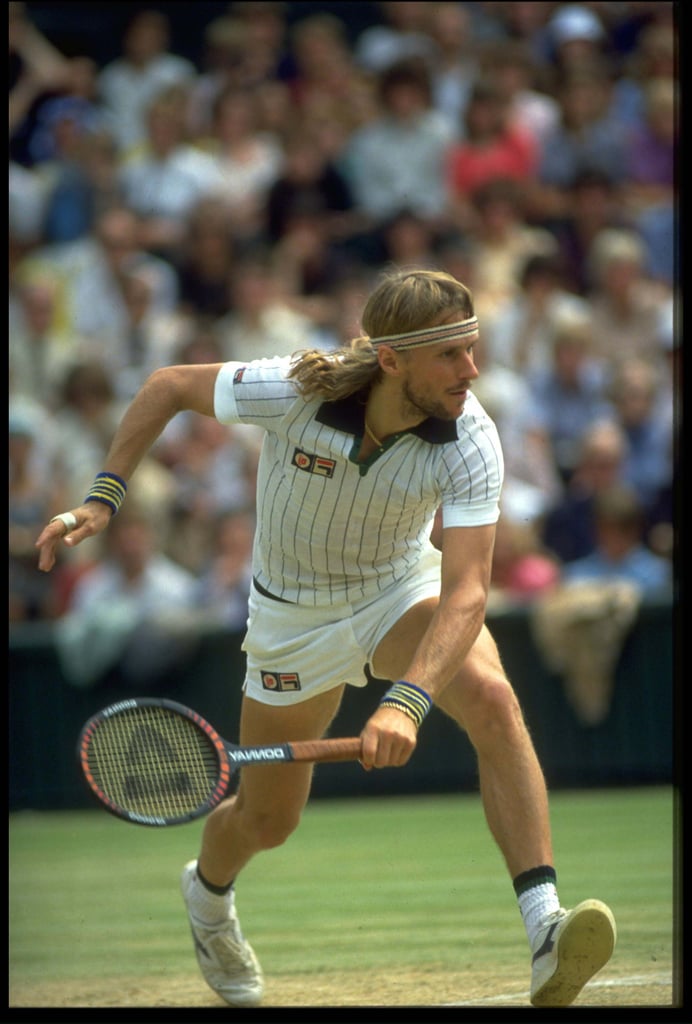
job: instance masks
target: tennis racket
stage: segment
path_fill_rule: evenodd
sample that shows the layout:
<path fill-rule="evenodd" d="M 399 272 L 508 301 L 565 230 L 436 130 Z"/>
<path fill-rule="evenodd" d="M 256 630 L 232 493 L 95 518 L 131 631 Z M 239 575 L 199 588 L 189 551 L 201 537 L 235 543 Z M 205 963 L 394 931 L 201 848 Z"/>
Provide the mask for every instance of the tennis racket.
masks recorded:
<path fill-rule="evenodd" d="M 361 753 L 361 743 L 358 737 L 299 741 L 262 746 L 237 746 L 223 739 L 209 722 L 196 712 L 176 702 L 162 698 L 133 698 L 117 702 L 99 711 L 86 722 L 80 734 L 77 753 L 80 768 L 89 789 L 106 810 L 125 821 L 148 826 L 165 826 L 189 822 L 208 813 L 226 797 L 234 772 L 242 766 L 274 764 L 284 762 L 338 762 L 359 760 Z"/>

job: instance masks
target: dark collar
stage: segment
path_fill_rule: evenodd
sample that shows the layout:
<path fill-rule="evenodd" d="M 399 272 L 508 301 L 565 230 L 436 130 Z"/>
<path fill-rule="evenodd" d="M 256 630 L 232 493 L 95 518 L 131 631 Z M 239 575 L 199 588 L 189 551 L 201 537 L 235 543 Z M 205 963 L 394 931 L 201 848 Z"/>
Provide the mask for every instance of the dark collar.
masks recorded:
<path fill-rule="evenodd" d="M 322 403 L 314 417 L 317 421 L 333 428 L 358 436 L 363 435 L 364 417 L 364 402 L 354 395 L 347 398 Z M 446 421 L 433 417 L 429 417 L 417 426 L 401 433 L 411 433 L 432 444 L 443 444 L 458 440 L 458 435 L 455 421 Z"/>

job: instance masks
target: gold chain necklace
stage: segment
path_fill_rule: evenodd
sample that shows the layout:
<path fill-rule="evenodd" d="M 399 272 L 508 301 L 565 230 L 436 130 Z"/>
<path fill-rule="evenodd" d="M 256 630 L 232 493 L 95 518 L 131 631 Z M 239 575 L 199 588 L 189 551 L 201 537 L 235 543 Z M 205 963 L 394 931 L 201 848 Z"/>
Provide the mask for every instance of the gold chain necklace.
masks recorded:
<path fill-rule="evenodd" d="M 368 424 L 367 419 L 364 419 L 364 427 L 366 432 L 369 437 L 375 444 L 378 448 L 382 446 L 382 441 L 375 435 L 371 429 Z"/>

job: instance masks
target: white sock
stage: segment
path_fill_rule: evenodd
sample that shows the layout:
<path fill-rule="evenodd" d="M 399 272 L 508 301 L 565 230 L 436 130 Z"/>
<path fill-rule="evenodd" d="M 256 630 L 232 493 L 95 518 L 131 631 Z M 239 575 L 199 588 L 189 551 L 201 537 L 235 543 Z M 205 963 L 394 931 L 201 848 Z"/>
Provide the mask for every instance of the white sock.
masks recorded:
<path fill-rule="evenodd" d="M 528 938 L 530 946 L 533 949 L 541 924 L 547 916 L 560 909 L 560 903 L 555 884 L 551 882 L 547 882 L 531 887 L 518 897 L 519 907 Z"/>
<path fill-rule="evenodd" d="M 206 888 L 195 872 L 194 881 L 190 891 L 190 901 L 194 915 L 201 923 L 212 926 L 222 923 L 228 919 L 229 913 L 233 898 L 233 889 L 222 895 L 217 895 Z"/>

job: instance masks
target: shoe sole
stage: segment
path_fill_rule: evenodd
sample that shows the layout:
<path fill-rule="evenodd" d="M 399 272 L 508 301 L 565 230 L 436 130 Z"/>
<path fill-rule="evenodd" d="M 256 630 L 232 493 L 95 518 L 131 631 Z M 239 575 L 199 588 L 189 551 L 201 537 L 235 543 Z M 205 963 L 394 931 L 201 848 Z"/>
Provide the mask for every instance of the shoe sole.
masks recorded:
<path fill-rule="evenodd" d="M 531 1004 L 536 1007 L 558 1007 L 570 1005 L 585 985 L 609 960 L 614 950 L 616 935 L 615 921 L 611 912 L 606 905 L 596 900 L 586 900 L 575 909 L 560 932 L 557 941 L 557 966 L 555 972 L 531 997 Z"/>

